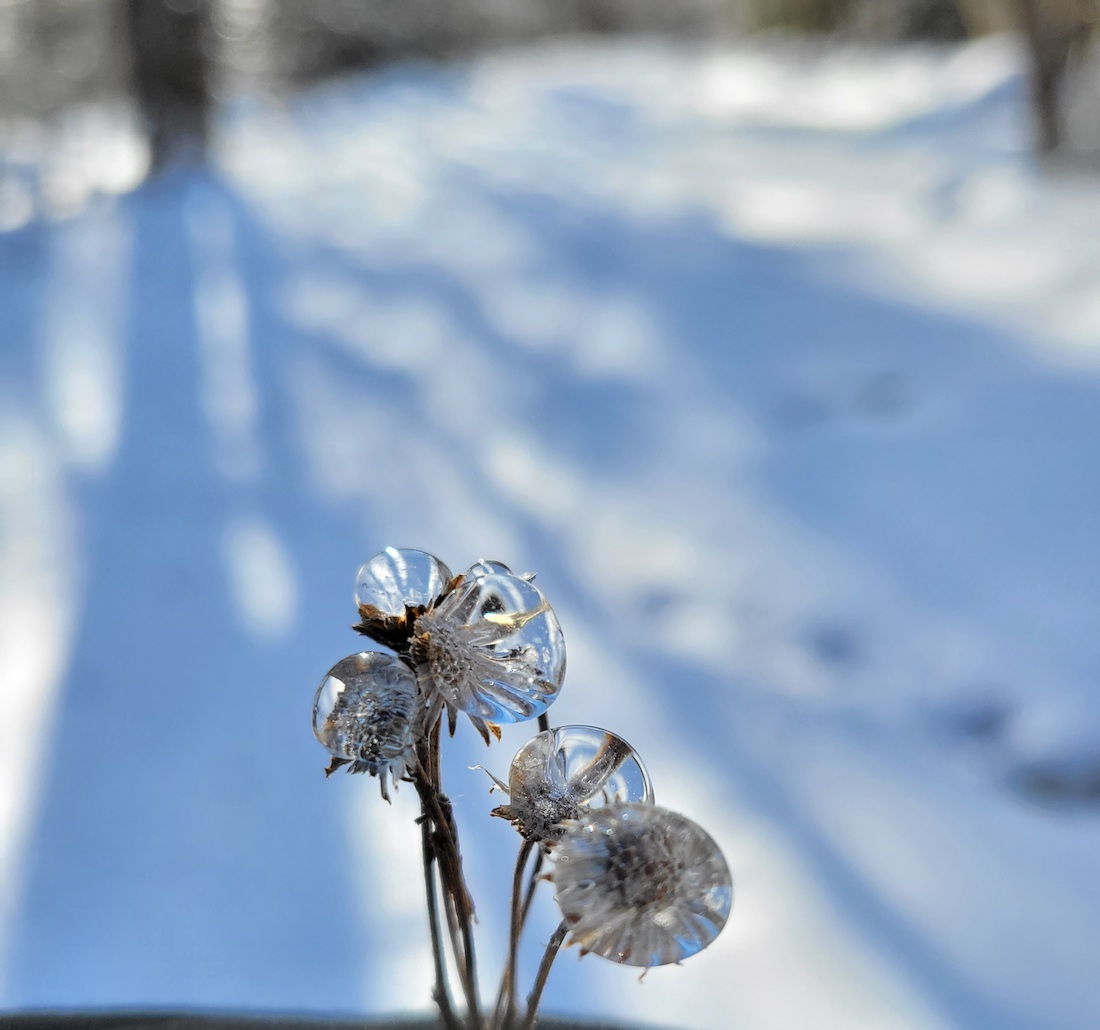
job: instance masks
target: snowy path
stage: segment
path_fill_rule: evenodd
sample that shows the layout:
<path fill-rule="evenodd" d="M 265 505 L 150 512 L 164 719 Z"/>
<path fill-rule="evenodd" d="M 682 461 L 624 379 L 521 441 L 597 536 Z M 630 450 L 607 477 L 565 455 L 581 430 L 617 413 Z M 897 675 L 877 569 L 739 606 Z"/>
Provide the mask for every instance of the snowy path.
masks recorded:
<path fill-rule="evenodd" d="M 404 873 L 417 858 L 408 791 L 384 812 L 372 784 L 320 777 L 323 757 L 307 730 L 312 688 L 328 666 L 354 649 L 349 594 L 355 566 L 386 543 L 428 548 L 457 567 L 485 555 L 536 571 L 565 628 L 571 670 L 555 721 L 605 724 L 634 742 L 651 769 L 659 800 L 700 820 L 724 846 L 738 883 L 733 919 L 719 944 L 684 967 L 637 976 L 593 959 L 562 962 L 550 987 L 550 1008 L 694 1028 L 1078 1028 L 1100 1007 L 1100 819 L 1089 804 L 1043 797 L 1085 791 L 1100 767 L 1100 595 L 1100 231 L 1100 184 L 1043 184 L 1028 166 L 1015 59 L 1001 40 L 957 51 L 870 55 L 758 50 L 699 56 L 656 47 L 527 51 L 444 70 L 413 66 L 323 89 L 282 111 L 247 111 L 226 122 L 217 176 L 173 178 L 68 221 L 0 235 L 0 897 L 0 1005 L 177 1004 L 379 1011 L 427 1005 L 427 964 L 417 892 Z M 500 948 L 499 896 L 513 856 L 511 830 L 488 822 L 482 760 L 500 774 L 524 733 L 489 753 L 462 740 L 449 779 L 467 822 L 488 969 Z"/>

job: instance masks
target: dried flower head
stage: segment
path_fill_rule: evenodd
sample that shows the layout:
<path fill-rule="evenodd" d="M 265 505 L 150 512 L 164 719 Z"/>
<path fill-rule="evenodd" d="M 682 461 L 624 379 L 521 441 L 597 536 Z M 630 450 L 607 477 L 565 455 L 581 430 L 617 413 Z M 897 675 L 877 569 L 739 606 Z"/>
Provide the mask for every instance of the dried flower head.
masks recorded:
<path fill-rule="evenodd" d="M 724 926 L 732 903 L 732 882 L 726 862 L 714 841 L 695 823 L 676 813 L 649 804 L 616 804 L 601 809 L 570 825 L 551 851 L 554 861 L 553 879 L 557 900 L 570 933 L 570 943 L 578 943 L 582 954 L 593 953 L 620 963 L 645 967 L 679 962 L 708 946 Z"/>
<path fill-rule="evenodd" d="M 421 550 L 388 547 L 360 567 L 356 579 L 355 600 L 361 621 L 355 628 L 372 639 L 398 650 L 404 650 L 412 633 L 417 618 L 437 602 L 452 583 L 452 574 L 445 564 L 435 556 Z"/>
<path fill-rule="evenodd" d="M 497 780 L 497 785 L 509 794 L 509 803 L 493 810 L 492 815 L 508 819 L 526 839 L 537 842 L 556 840 L 564 831 L 563 822 L 582 818 L 587 811 L 613 803 L 636 802 L 653 803 L 653 791 L 647 772 L 633 748 L 621 737 L 600 728 L 584 725 L 570 725 L 538 733 L 520 749 L 512 760 L 507 787 Z"/>
<path fill-rule="evenodd" d="M 418 617 L 409 653 L 428 707 L 428 726 L 446 707 L 452 730 L 459 711 L 465 713 L 488 742 L 490 724 L 519 722 L 537 717 L 549 707 L 560 690 L 566 665 L 563 634 L 555 614 L 541 592 L 528 580 L 500 570 L 481 574 L 480 567 L 505 567 L 482 561 L 429 610 Z"/>
<path fill-rule="evenodd" d="M 482 559 L 457 577 L 437 557 L 421 550 L 388 548 L 373 557 L 358 571 L 355 596 L 360 622 L 354 627 L 394 653 L 362 652 L 333 665 L 317 690 L 313 710 L 314 733 L 332 757 L 325 776 L 342 767 L 378 776 L 383 797 L 389 801 L 389 785 L 404 779 L 415 786 L 419 801 L 424 880 L 436 978 L 433 990 L 443 1026 L 516 1027 L 519 946 L 536 888 L 550 879 L 564 918 L 547 945 L 523 1025 L 533 1027 L 548 972 L 564 941 L 613 961 L 641 967 L 679 962 L 708 946 L 724 927 L 732 902 L 732 881 L 723 856 L 713 840 L 692 821 L 654 805 L 651 781 L 637 754 L 623 738 L 594 726 L 570 725 L 537 733 L 512 759 L 507 784 L 492 778 L 509 799 L 491 814 L 511 821 L 522 837 L 513 878 L 508 958 L 492 1020 L 483 1019 L 474 969 L 472 925 L 475 909 L 465 878 L 454 810 L 442 788 L 440 720 L 445 709 L 452 735 L 459 713 L 466 714 L 487 743 L 500 726 L 542 716 L 559 693 L 567 666 L 564 639 L 557 618 L 530 575 L 516 575 L 500 561 Z M 460 1020 L 447 981 L 448 968 L 458 970 L 467 1016 Z M 541 873 L 548 855 L 554 872 Z"/>
<path fill-rule="evenodd" d="M 382 796 L 389 801 L 387 776 L 395 782 L 404 777 L 412 758 L 414 713 L 416 709 L 417 683 L 412 671 L 397 657 L 377 652 L 363 652 L 344 659 L 331 668 L 317 689 L 313 709 L 313 726 L 316 737 L 332 756 L 326 775 L 345 765 L 351 773 L 366 772 L 379 777 Z"/>

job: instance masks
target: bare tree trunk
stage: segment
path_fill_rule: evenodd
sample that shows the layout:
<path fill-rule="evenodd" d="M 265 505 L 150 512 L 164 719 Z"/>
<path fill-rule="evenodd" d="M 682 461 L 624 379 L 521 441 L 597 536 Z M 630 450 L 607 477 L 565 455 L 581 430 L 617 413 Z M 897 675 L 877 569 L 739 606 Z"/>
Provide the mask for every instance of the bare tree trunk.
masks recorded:
<path fill-rule="evenodd" d="M 1032 102 L 1037 124 L 1037 147 L 1042 154 L 1052 154 L 1063 143 L 1062 98 L 1067 70 L 1073 57 L 1085 47 L 1090 29 L 1083 5 L 1072 0 L 1015 0 L 1020 27 L 1028 44 L 1031 58 L 1031 84 Z"/>
<path fill-rule="evenodd" d="M 206 49 L 209 39 L 209 0 L 125 0 L 130 42 L 133 89 L 144 119 L 151 147 L 153 169 L 178 161 L 193 162 L 202 160 L 205 150 L 211 102 L 209 83 L 209 60 Z"/>

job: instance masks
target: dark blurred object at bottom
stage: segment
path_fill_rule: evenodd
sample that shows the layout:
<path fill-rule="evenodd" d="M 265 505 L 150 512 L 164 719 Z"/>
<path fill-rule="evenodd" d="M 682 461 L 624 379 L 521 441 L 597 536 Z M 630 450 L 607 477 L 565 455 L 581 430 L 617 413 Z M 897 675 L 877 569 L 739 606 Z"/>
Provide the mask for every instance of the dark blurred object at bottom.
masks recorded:
<path fill-rule="evenodd" d="M 402 1016 L 376 1020 L 330 1019 L 272 1015 L 245 1016 L 208 1013 L 70 1011 L 66 1012 L 35 1012 L 0 1015 L 0 1030 L 436 1030 L 442 1026 L 435 1018 Z M 541 1030 L 641 1030 L 636 1025 L 618 1024 L 596 1021 L 579 1021 L 540 1016 L 537 1026 Z"/>

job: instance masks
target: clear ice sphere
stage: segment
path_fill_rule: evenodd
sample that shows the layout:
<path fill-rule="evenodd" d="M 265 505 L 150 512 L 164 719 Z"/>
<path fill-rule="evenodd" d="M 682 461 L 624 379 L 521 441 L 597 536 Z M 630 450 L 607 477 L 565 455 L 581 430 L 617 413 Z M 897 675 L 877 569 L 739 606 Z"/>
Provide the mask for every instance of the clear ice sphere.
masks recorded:
<path fill-rule="evenodd" d="M 464 579 L 470 580 L 489 575 L 513 575 L 512 570 L 502 562 L 490 559 L 479 559 L 466 571 Z"/>
<path fill-rule="evenodd" d="M 508 818 L 527 839 L 540 841 L 560 838 L 565 820 L 584 818 L 587 811 L 618 803 L 652 803 L 654 798 L 650 778 L 636 752 L 623 738 L 597 727 L 585 725 L 568 725 L 539 733 L 521 747 L 512 760 L 509 775 L 509 804 L 496 809 L 494 814 Z"/>
<path fill-rule="evenodd" d="M 702 950 L 715 939 L 727 921 L 733 898 L 732 878 L 721 851 L 707 833 L 686 817 L 651 804 L 614 804 L 590 813 L 585 819 L 570 824 L 550 853 L 555 863 L 552 875 L 557 900 L 572 938 L 584 954 L 593 953 L 619 963 L 647 967 L 678 962 Z"/>
<path fill-rule="evenodd" d="M 426 609 L 435 603 L 453 577 L 449 569 L 441 560 L 427 552 L 413 549 L 388 547 L 360 567 L 356 577 L 355 602 L 362 615 L 364 608 L 375 618 L 405 620 L 406 608 Z"/>
<path fill-rule="evenodd" d="M 412 747 L 417 688 L 415 676 L 401 660 L 391 655 L 375 652 L 363 652 L 345 658 L 330 669 L 317 689 L 313 709 L 313 729 L 318 740 L 333 757 L 363 763 L 366 771 L 379 775 L 389 770 L 396 780 L 404 773 L 404 760 Z"/>
<path fill-rule="evenodd" d="M 509 574 L 497 573 L 466 579 L 418 621 L 412 654 L 427 694 L 477 720 L 493 723 L 512 723 L 535 718 L 546 710 L 559 693 L 566 666 L 565 642 L 557 617 L 537 587 L 525 580 Z"/>

